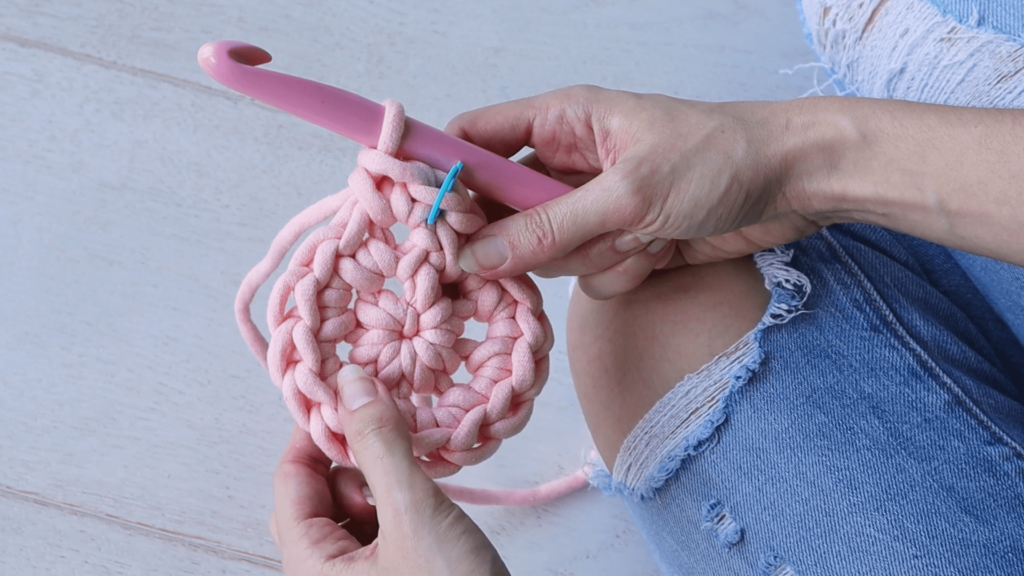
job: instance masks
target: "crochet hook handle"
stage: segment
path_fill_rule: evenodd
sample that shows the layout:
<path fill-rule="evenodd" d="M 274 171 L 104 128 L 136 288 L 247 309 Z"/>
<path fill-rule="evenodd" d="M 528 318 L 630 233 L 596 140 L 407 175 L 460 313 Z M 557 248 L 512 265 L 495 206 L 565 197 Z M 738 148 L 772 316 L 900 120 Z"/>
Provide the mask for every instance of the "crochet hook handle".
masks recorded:
<path fill-rule="evenodd" d="M 271 61 L 271 54 L 256 46 L 236 41 L 219 41 L 203 44 L 198 53 L 199 64 L 210 77 L 227 87 L 313 123 L 368 147 L 376 147 L 385 115 L 383 106 L 357 95 L 335 87 L 257 67 Z M 459 161 L 465 163 L 460 178 L 471 190 L 520 210 L 527 209 L 571 191 L 571 187 L 477 146 L 408 117 L 398 156 L 418 160 L 442 171 L 447 171 Z"/>

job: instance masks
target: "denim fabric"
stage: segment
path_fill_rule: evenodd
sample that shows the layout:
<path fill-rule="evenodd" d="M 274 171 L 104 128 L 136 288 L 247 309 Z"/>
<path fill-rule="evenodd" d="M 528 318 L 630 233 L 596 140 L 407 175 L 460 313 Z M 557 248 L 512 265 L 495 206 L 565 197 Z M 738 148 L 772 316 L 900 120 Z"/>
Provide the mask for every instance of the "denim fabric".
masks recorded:
<path fill-rule="evenodd" d="M 613 476 L 598 468 L 592 480 L 603 490 L 623 496 L 665 574 L 1024 574 L 1024 413 L 1024 269 L 867 225 L 838 225 L 791 246 L 793 275 L 802 273 L 810 290 L 800 312 L 783 323 L 763 323 L 743 340 L 757 345 L 736 348 L 748 356 L 725 358 L 738 369 L 725 376 L 731 383 L 711 424 L 669 446 L 657 446 L 660 429 L 639 425 L 625 442 Z M 991 0 L 798 0 L 808 39 L 842 88 L 855 95 L 985 107 L 1024 107 L 1024 2 Z M 702 375 L 722 373 L 721 357 L 670 392 L 650 411 L 661 424 L 687 386 L 708 386 Z M 640 467 L 629 446 L 644 447 L 660 456 Z M 773 287 L 773 303 L 792 301 L 796 293 L 784 286 Z"/>
<path fill-rule="evenodd" d="M 951 250 L 953 256 L 996 310 L 1007 322 L 1019 340 L 1024 341 L 1024 314 L 1020 313 L 1024 305 L 1024 268 L 1011 265 L 975 255 Z"/>
<path fill-rule="evenodd" d="M 802 313 L 783 325 L 765 327 L 760 337 L 764 359 L 757 372 L 729 398 L 729 416 L 717 430 L 713 446 L 687 459 L 650 498 L 624 498 L 666 574 L 1024 574 L 1024 348 L 946 249 L 872 226 L 834 226 L 795 245 L 791 266 L 806 275 L 812 288 Z"/>
<path fill-rule="evenodd" d="M 1011 36 L 1020 39 L 1024 39 L 1024 7 L 1019 0 L 930 0 L 942 13 L 961 24 L 989 32 Z"/>

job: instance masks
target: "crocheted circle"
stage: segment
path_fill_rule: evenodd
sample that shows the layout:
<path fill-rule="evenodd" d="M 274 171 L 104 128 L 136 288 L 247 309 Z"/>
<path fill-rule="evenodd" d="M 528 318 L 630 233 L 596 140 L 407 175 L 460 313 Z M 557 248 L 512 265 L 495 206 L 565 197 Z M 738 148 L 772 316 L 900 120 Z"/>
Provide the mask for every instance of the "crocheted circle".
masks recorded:
<path fill-rule="evenodd" d="M 320 201 L 294 218 L 276 238 L 266 258 L 245 278 L 236 301 L 236 314 L 244 336 L 281 391 L 294 419 L 329 457 L 339 464 L 354 466 L 338 412 L 337 374 L 344 365 L 337 348 L 343 341 L 351 345 L 348 362 L 358 364 L 387 387 L 409 425 L 415 454 L 430 477 L 441 478 L 492 456 L 502 441 L 522 431 L 548 375 L 548 355 L 554 339 L 537 287 L 527 276 L 493 281 L 463 272 L 457 263 L 458 250 L 468 237 L 487 224 L 483 213 L 460 183 L 442 199 L 443 216 L 431 227 L 425 221 L 445 174 L 419 162 L 395 158 L 406 122 L 402 106 L 388 100 L 378 148 L 361 150 L 347 189 Z M 303 240 L 271 291 L 268 314 L 271 337 L 268 345 L 248 314 L 255 293 L 302 234 L 327 218 L 328 222 Z M 480 342 L 462 336 L 470 319 L 487 325 L 486 338 Z M 389 228 L 401 222 L 409 229 L 408 238 L 399 244 Z M 463 364 L 472 378 L 457 384 L 452 377 Z M 390 277 L 402 282 L 401 296 L 384 287 Z"/>

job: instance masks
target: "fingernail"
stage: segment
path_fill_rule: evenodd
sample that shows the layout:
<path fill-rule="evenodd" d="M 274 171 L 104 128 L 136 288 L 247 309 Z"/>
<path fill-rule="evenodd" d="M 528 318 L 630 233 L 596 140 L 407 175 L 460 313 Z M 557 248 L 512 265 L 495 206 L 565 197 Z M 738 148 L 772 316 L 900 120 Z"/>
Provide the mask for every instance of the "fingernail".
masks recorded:
<path fill-rule="evenodd" d="M 508 248 L 504 240 L 498 236 L 491 236 L 469 244 L 459 254 L 459 265 L 465 271 L 472 274 L 495 269 L 505 264 L 509 256 Z"/>
<path fill-rule="evenodd" d="M 659 253 L 668 243 L 670 239 L 659 238 L 650 244 L 647 249 L 647 253 L 655 254 Z"/>
<path fill-rule="evenodd" d="M 630 252 L 650 242 L 655 237 L 647 235 L 630 232 L 626 231 L 615 240 L 614 245 L 615 249 L 621 252 Z"/>
<path fill-rule="evenodd" d="M 342 403 L 347 410 L 355 410 L 377 397 L 377 388 L 362 368 L 357 365 L 348 364 L 339 372 L 338 381 Z"/>
<path fill-rule="evenodd" d="M 376 506 L 376 501 L 369 487 L 365 485 L 362 489 L 362 493 L 367 503 L 372 506 Z"/>

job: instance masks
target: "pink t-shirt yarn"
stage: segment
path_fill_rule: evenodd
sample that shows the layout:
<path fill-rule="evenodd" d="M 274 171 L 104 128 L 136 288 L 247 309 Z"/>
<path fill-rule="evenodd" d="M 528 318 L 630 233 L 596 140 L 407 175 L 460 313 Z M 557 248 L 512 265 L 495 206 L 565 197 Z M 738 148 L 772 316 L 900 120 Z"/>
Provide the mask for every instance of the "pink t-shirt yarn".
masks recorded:
<path fill-rule="evenodd" d="M 502 441 L 523 430 L 548 376 L 549 354 L 555 340 L 537 286 L 526 276 L 494 281 L 464 272 L 456 263 L 460 246 L 487 223 L 484 215 L 461 183 L 442 199 L 442 215 L 432 227 L 425 222 L 445 174 L 421 162 L 396 158 L 405 123 L 403 106 L 388 100 L 378 148 L 361 150 L 346 189 L 317 202 L 293 218 L 275 238 L 266 257 L 245 276 L 234 307 L 243 337 L 281 391 L 292 416 L 329 458 L 342 465 L 354 466 L 338 413 L 337 373 L 347 363 L 337 354 L 342 341 L 352 346 L 346 362 L 357 364 L 386 385 L 409 426 L 415 454 L 429 477 L 443 478 L 493 455 Z M 258 289 L 275 271 L 301 236 L 308 231 L 270 293 L 267 318 L 270 332 L 269 343 L 252 320 L 249 309 Z M 581 486 L 581 474 L 540 492 L 522 491 L 527 500 L 548 499 Z M 487 325 L 486 338 L 480 342 L 462 336 L 470 319 Z M 399 222 L 410 230 L 407 239 L 399 243 L 390 229 Z M 471 376 L 468 382 L 455 382 L 453 376 L 463 364 Z M 390 277 L 402 283 L 401 295 L 384 287 Z M 515 497 L 476 498 L 514 503 Z M 475 500 L 467 488 L 462 499 Z"/>

